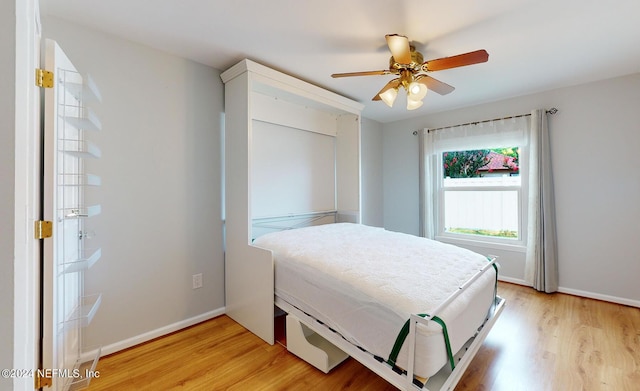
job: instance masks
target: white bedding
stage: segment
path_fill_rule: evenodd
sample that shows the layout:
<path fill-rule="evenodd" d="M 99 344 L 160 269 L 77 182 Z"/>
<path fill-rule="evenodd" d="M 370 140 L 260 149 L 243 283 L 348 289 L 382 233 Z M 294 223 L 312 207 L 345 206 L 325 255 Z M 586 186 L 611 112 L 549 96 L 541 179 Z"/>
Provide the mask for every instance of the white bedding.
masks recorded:
<path fill-rule="evenodd" d="M 275 292 L 277 296 L 323 322 L 351 342 L 387 360 L 399 332 L 411 313 L 429 313 L 488 262 L 486 257 L 462 248 L 414 236 L 356 224 L 341 223 L 302 228 L 268 234 L 257 238 L 253 245 L 273 251 L 275 267 Z M 492 268 L 438 315 L 447 325 L 453 352 L 459 350 L 483 322 L 493 301 L 496 275 Z M 418 376 L 430 377 L 448 362 L 441 327 L 432 321 L 431 327 L 418 327 L 415 372 Z M 407 368 L 407 347 L 405 342 L 397 361 L 398 366 Z"/>

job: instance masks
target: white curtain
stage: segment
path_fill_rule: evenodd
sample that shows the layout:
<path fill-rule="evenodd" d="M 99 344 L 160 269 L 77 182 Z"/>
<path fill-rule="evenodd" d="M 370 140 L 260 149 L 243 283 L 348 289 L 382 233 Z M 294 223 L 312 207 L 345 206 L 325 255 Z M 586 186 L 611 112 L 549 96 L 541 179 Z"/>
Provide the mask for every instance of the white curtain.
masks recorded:
<path fill-rule="evenodd" d="M 525 281 L 539 291 L 554 292 L 558 290 L 558 275 L 555 209 L 548 124 L 546 110 L 534 110 L 531 115 L 531 124 L 529 138 L 530 165 L 529 176 L 529 192 L 528 233 L 525 270 Z"/>
<path fill-rule="evenodd" d="M 419 134 L 419 138 L 420 160 L 419 158 L 420 168 L 419 172 L 420 204 L 419 210 L 420 216 L 420 235 L 433 240 L 435 236 L 435 201 L 434 194 L 436 183 L 435 170 L 436 158 L 434 146 L 434 133 L 429 133 L 426 129 Z"/>

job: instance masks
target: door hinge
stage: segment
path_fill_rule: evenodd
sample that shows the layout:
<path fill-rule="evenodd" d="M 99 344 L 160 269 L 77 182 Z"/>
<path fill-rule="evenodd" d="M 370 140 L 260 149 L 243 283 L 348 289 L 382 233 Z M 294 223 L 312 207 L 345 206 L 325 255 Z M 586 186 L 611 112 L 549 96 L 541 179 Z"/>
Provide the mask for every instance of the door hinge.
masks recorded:
<path fill-rule="evenodd" d="M 45 377 L 41 376 L 41 374 L 39 370 L 35 377 L 35 389 L 39 389 L 52 386 L 52 378 L 50 377 Z"/>
<path fill-rule="evenodd" d="M 38 87 L 49 88 L 53 88 L 54 81 L 53 76 L 53 72 L 48 71 L 43 69 L 37 68 L 35 71 L 35 83 Z"/>
<path fill-rule="evenodd" d="M 52 223 L 53 222 L 49 221 L 37 220 L 39 221 L 35 221 L 34 227 L 35 239 L 41 239 L 50 238 L 52 235 Z"/>

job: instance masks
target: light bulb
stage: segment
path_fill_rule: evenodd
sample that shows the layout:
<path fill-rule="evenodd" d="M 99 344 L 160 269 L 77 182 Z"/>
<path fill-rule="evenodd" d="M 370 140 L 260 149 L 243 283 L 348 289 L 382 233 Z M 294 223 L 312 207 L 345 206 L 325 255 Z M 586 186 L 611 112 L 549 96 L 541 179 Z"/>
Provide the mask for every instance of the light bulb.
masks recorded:
<path fill-rule="evenodd" d="M 428 90 L 426 86 L 424 84 L 417 82 L 413 82 L 409 84 L 408 89 L 408 95 L 409 95 L 411 99 L 418 100 L 422 100 L 426 95 Z"/>

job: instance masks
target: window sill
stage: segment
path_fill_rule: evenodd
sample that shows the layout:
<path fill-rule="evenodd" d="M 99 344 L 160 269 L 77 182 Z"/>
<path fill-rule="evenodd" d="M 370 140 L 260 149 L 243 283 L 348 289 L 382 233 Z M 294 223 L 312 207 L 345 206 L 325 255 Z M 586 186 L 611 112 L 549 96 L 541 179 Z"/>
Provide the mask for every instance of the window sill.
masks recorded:
<path fill-rule="evenodd" d="M 515 252 L 522 253 L 526 253 L 526 246 L 519 242 L 514 244 L 470 239 L 466 239 L 457 237 L 453 237 L 444 235 L 440 235 L 435 237 L 435 241 L 436 240 L 446 243 L 462 246 L 471 246 L 484 248 L 498 250 Z"/>

